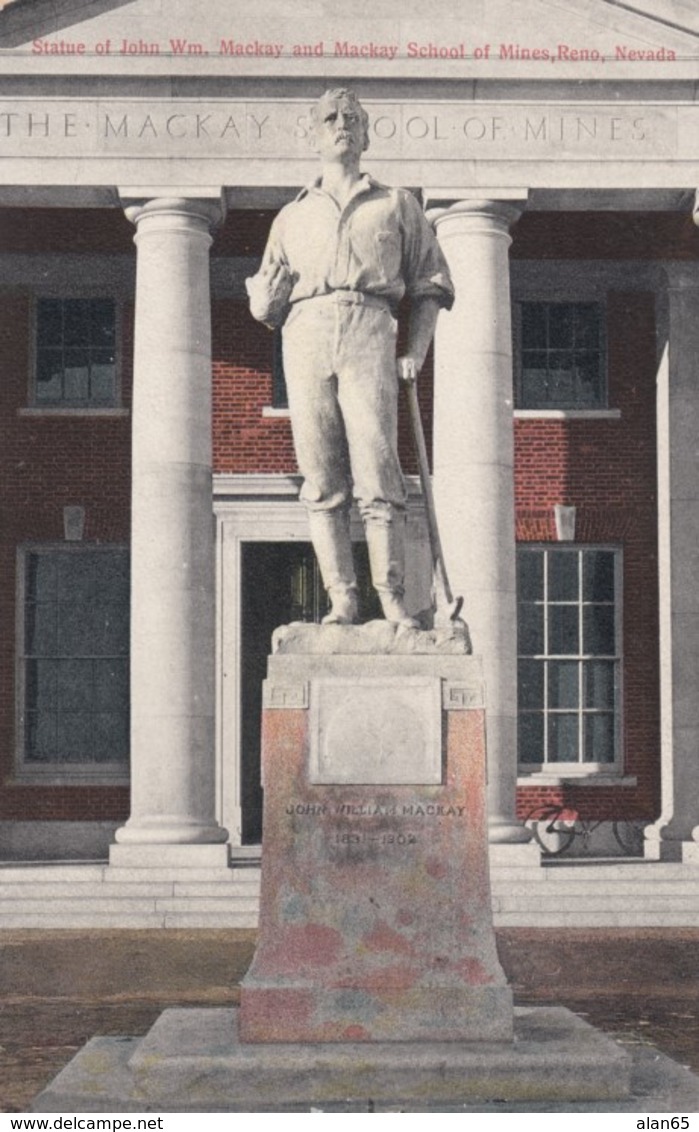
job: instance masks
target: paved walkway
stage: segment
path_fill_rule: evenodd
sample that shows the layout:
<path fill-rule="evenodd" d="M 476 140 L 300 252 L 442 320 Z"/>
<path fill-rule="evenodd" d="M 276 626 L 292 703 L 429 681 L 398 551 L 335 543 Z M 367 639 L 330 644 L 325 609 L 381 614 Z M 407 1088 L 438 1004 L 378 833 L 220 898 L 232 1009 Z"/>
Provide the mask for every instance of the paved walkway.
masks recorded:
<path fill-rule="evenodd" d="M 144 1034 L 164 1007 L 175 1005 L 223 1005 L 237 1002 L 237 985 L 251 959 L 255 937 L 254 931 L 120 932 L 0 932 L 0 1112 L 24 1112 L 34 1097 L 92 1035 Z M 653 1044 L 699 1074 L 699 930 L 508 929 L 497 932 L 502 961 L 520 1003 L 558 1003 L 574 1010 L 627 1044 Z"/>

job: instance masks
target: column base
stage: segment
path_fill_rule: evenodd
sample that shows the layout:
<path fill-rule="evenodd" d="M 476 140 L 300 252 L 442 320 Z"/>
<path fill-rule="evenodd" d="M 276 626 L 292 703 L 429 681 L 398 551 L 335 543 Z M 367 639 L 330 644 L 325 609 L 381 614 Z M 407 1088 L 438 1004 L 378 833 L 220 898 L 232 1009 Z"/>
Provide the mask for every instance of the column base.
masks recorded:
<path fill-rule="evenodd" d="M 671 822 L 661 825 L 657 823 L 646 828 L 643 846 L 644 856 L 646 860 L 699 865 L 699 840 L 695 840 L 693 829 L 688 837 L 687 830 L 677 830 L 679 836 L 666 836 L 671 829 Z"/>
<path fill-rule="evenodd" d="M 532 841 L 532 833 L 522 822 L 512 818 L 495 818 L 491 817 L 488 822 L 488 840 L 490 845 L 526 845 Z"/>
<path fill-rule="evenodd" d="M 109 864 L 111 868 L 158 868 L 224 868 L 230 865 L 230 847 L 229 843 L 207 844 L 122 844 L 110 845 Z"/>

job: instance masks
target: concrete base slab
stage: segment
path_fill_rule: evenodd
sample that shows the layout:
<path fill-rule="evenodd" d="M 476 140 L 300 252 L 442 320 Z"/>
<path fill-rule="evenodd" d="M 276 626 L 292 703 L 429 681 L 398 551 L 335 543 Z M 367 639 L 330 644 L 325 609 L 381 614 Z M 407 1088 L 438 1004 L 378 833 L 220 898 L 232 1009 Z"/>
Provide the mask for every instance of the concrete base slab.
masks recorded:
<path fill-rule="evenodd" d="M 94 1038 L 36 1100 L 32 1110 L 48 1112 L 165 1111 L 220 1112 L 307 1111 L 311 1108 L 344 1111 L 698 1111 L 699 1078 L 653 1050 L 635 1049 L 633 1059 L 620 1045 L 564 1008 L 517 1008 L 514 1043 L 409 1043 L 245 1044 L 238 1041 L 236 1008 L 166 1010 L 144 1039 Z"/>

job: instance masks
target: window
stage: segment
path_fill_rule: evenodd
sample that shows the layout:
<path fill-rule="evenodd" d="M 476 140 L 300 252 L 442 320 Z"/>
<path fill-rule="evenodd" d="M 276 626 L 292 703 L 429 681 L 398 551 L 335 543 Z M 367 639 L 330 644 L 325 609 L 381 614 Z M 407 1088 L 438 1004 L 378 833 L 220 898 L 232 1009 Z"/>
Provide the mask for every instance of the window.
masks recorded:
<path fill-rule="evenodd" d="M 129 556 L 125 548 L 82 547 L 32 548 L 23 552 L 23 590 L 20 671 L 21 702 L 20 725 L 22 771 L 39 774 L 59 768 L 83 771 L 118 763 L 123 774 L 129 754 Z"/>
<path fill-rule="evenodd" d="M 112 298 L 38 298 L 36 306 L 36 376 L 34 394 L 34 405 L 41 407 L 89 408 L 115 407 L 118 402 L 118 390 L 116 356 L 116 304 Z"/>
<path fill-rule="evenodd" d="M 556 547 L 549 548 L 523 547 L 518 549 L 518 648 L 519 762 L 523 771 L 565 766 L 567 771 L 611 767 L 617 760 L 619 742 L 620 686 L 620 647 L 619 603 L 620 552 L 611 549 Z"/>
<path fill-rule="evenodd" d="M 537 302 L 520 302 L 515 318 L 517 371 L 516 406 L 522 409 L 593 409 L 606 408 L 607 403 L 603 308 L 600 302 Z"/>

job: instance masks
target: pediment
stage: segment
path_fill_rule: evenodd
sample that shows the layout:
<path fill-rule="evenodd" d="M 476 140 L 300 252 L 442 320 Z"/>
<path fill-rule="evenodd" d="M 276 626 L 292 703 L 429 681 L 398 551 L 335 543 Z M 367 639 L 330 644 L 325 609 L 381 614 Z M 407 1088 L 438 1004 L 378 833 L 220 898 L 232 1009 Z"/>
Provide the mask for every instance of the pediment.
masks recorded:
<path fill-rule="evenodd" d="M 178 66 L 185 72 L 187 55 L 202 57 L 228 63 L 232 76 L 239 65 L 245 74 L 281 63 L 286 75 L 305 66 L 296 48 L 316 49 L 307 59 L 328 71 L 333 60 L 343 67 L 355 59 L 366 73 L 406 75 L 417 66 L 416 77 L 437 76 L 454 77 L 454 68 L 479 59 L 482 75 L 512 78 L 511 64 L 549 62 L 606 64 L 605 79 L 614 80 L 619 64 L 627 61 L 686 61 L 699 54 L 699 10 L 692 0 L 470 0 L 463 13 L 427 17 L 423 0 L 359 0 L 342 8 L 332 0 L 300 0 L 292 6 L 285 0 L 262 0 L 244 9 L 225 0 L 209 0 L 205 9 L 189 0 L 6 0 L 0 8 L 0 44 L 26 54 L 35 40 L 83 42 L 86 57 L 94 55 L 96 44 L 110 42 L 111 64 L 122 43 L 134 44 L 129 71 L 148 71 L 152 54 L 164 59 L 179 56 Z"/>

